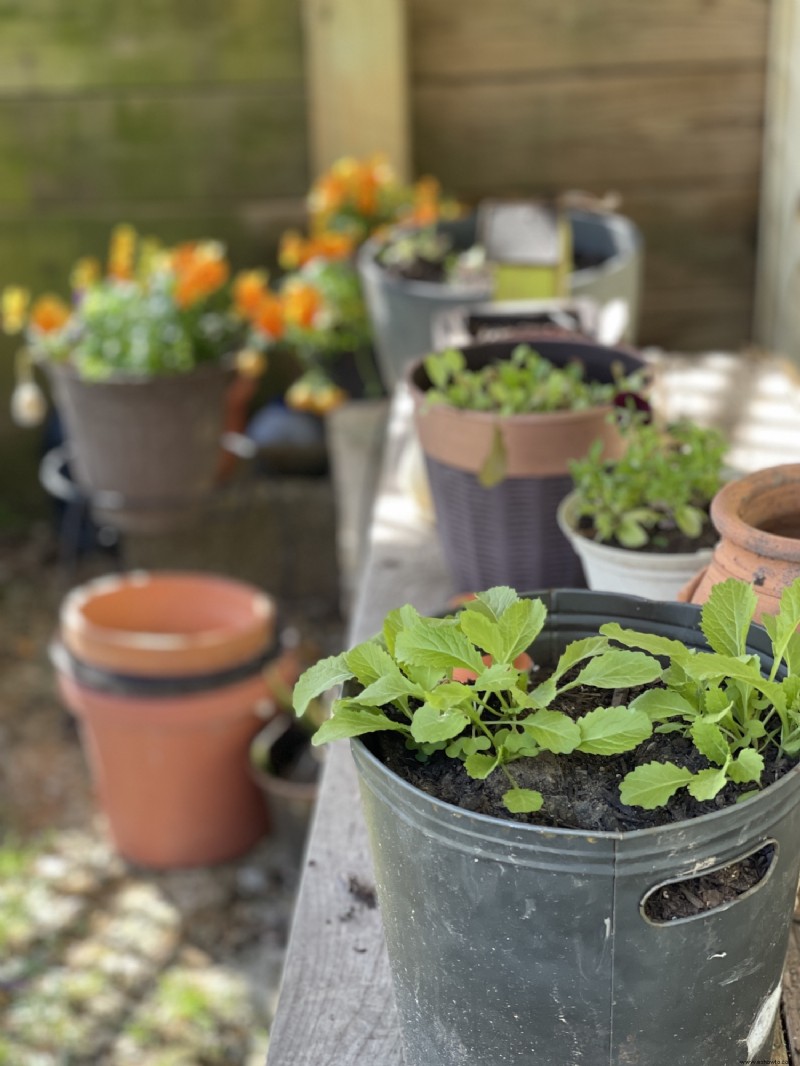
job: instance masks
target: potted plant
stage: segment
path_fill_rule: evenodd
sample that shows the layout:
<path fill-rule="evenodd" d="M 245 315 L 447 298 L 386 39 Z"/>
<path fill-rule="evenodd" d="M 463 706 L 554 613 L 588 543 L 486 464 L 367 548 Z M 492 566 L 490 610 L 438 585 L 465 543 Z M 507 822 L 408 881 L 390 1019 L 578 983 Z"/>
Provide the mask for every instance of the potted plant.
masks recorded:
<path fill-rule="evenodd" d="M 704 609 L 582 590 L 560 590 L 522 599 L 504 586 L 481 593 L 453 616 L 423 619 L 410 605 L 390 612 L 376 638 L 310 668 L 294 689 L 297 713 L 321 692 L 344 681 L 345 688 L 314 742 L 352 737 L 405 1053 L 409 1066 L 459 1066 L 466 1062 L 579 1062 L 592 1066 L 637 1062 L 657 1066 L 755 1061 L 769 1049 L 779 1001 L 800 859 L 796 842 L 800 824 L 800 711 L 796 694 L 800 581 L 784 591 L 779 614 L 765 630 L 750 624 L 757 598 L 747 584 L 731 580 L 715 587 Z M 532 671 L 513 665 L 524 649 L 532 656 Z"/>
<path fill-rule="evenodd" d="M 558 507 L 559 526 L 581 559 L 589 588 L 641 595 L 656 599 L 675 599 L 689 578 L 709 562 L 717 536 L 709 516 L 710 502 L 722 484 L 725 441 L 720 432 L 685 421 L 662 428 L 645 413 L 620 409 L 616 415 L 625 451 L 615 459 L 604 458 L 599 441 L 586 454 L 569 465 L 574 488 Z"/>
<path fill-rule="evenodd" d="M 401 379 L 409 362 L 423 355 L 433 344 L 433 324 L 443 312 L 480 305 L 493 297 L 493 278 L 478 240 L 476 215 L 455 219 L 450 208 L 439 214 L 421 212 L 414 221 L 376 234 L 362 245 L 358 254 L 358 266 L 373 328 L 376 350 L 384 382 L 391 386 Z M 629 327 L 624 339 L 633 340 L 638 312 L 639 277 L 641 269 L 641 236 L 632 221 L 613 212 L 572 208 L 566 211 L 573 249 L 567 289 L 570 296 L 594 298 L 600 305 L 622 300 L 627 304 Z"/>
<path fill-rule="evenodd" d="M 234 375 L 234 355 L 244 342 L 245 322 L 229 283 L 230 268 L 221 244 L 209 240 L 163 249 L 152 240 L 141 240 L 130 226 L 120 226 L 113 232 L 106 275 L 95 260 L 81 260 L 71 273 L 72 303 L 52 295 L 41 296 L 29 308 L 29 294 L 18 288 L 7 288 L 3 296 L 3 327 L 7 333 L 25 332 L 26 346 L 17 357 L 18 387 L 11 406 L 30 423 L 42 407 L 31 373 L 32 364 L 42 364 L 51 383 L 69 447 L 71 472 L 98 517 L 123 529 L 161 529 L 182 524 L 194 517 L 197 504 L 212 491 L 218 473 L 221 436 L 225 427 L 227 391 Z M 248 376 L 260 373 L 263 364 L 257 353 L 243 353 L 241 367 Z"/>
<path fill-rule="evenodd" d="M 603 454 L 612 457 L 622 451 L 619 433 L 607 417 L 617 396 L 642 387 L 643 362 L 631 353 L 598 345 L 586 339 L 539 336 L 534 347 L 511 340 L 485 342 L 437 353 L 411 365 L 408 378 L 414 402 L 415 427 L 425 458 L 441 543 L 459 592 L 472 591 L 502 582 L 529 589 L 547 584 L 565 586 L 581 583 L 580 562 L 556 525 L 556 507 L 570 489 L 569 462 L 584 455 L 596 439 L 602 440 Z"/>

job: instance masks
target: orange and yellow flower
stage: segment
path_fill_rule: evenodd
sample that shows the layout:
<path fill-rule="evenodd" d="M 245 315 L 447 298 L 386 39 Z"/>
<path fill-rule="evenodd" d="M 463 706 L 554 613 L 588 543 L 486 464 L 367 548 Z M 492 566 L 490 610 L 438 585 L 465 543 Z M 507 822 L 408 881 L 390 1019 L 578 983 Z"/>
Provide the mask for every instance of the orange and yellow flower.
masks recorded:
<path fill-rule="evenodd" d="M 316 287 L 297 277 L 286 284 L 283 290 L 283 314 L 285 323 L 303 328 L 310 328 L 313 324 L 318 313 L 322 310 L 324 301 L 322 295 Z"/>
<path fill-rule="evenodd" d="M 118 280 L 129 280 L 133 277 L 137 238 L 136 231 L 129 224 L 119 224 L 112 231 L 109 251 L 108 268 L 109 276 Z"/>
<path fill-rule="evenodd" d="M 59 297 L 51 294 L 45 294 L 37 299 L 32 306 L 30 316 L 30 323 L 33 328 L 43 334 L 55 332 L 61 329 L 70 318 L 71 312 L 69 305 Z"/>
<path fill-rule="evenodd" d="M 184 309 L 193 305 L 204 299 L 221 288 L 229 278 L 229 268 L 221 245 L 214 242 L 205 242 L 201 244 L 180 246 L 173 255 L 173 264 L 177 277 L 175 289 L 175 300 L 179 307 Z"/>
<path fill-rule="evenodd" d="M 283 302 L 277 295 L 267 290 L 263 295 L 252 317 L 252 325 L 268 338 L 274 340 L 279 340 L 283 335 L 285 326 Z"/>
<path fill-rule="evenodd" d="M 99 278 L 101 269 L 99 261 L 93 257 L 83 257 L 76 261 L 70 274 L 70 283 L 71 287 L 74 292 L 83 292 L 92 286 Z"/>
<path fill-rule="evenodd" d="M 297 231 L 289 230 L 284 233 L 281 239 L 278 258 L 281 268 L 286 271 L 297 270 L 315 258 L 321 258 L 333 261 L 349 257 L 354 252 L 355 242 L 351 235 L 334 231 L 323 231 L 308 239 L 303 238 Z"/>
<path fill-rule="evenodd" d="M 239 273 L 233 281 L 232 290 L 234 309 L 242 318 L 252 319 L 267 292 L 268 274 L 263 270 L 252 270 Z"/>

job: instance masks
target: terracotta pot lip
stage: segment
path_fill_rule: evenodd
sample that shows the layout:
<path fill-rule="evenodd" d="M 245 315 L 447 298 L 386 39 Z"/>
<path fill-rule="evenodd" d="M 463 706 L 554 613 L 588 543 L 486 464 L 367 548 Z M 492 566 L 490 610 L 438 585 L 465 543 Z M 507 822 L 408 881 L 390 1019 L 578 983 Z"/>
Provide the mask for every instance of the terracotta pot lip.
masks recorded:
<path fill-rule="evenodd" d="M 800 464 L 784 464 L 755 471 L 723 486 L 712 501 L 710 510 L 713 523 L 722 537 L 748 550 L 754 550 L 756 540 L 758 554 L 788 562 L 800 563 L 800 540 L 771 533 L 748 523 L 741 515 L 748 504 L 766 491 L 792 483 L 800 486 Z"/>
<path fill-rule="evenodd" d="M 61 610 L 62 631 L 98 641 L 118 649 L 167 655 L 171 652 L 183 652 L 189 647 L 196 649 L 215 647 L 261 626 L 268 633 L 274 625 L 276 613 L 275 604 L 268 595 L 255 588 L 237 580 L 200 572 L 186 571 L 151 571 L 139 570 L 117 575 L 107 575 L 93 580 L 73 590 L 65 597 Z M 93 622 L 85 614 L 85 605 L 100 597 L 161 582 L 190 588 L 202 583 L 210 588 L 217 587 L 239 592 L 243 603 L 249 601 L 250 610 L 235 625 L 217 626 L 190 633 L 168 633 L 118 629 Z"/>

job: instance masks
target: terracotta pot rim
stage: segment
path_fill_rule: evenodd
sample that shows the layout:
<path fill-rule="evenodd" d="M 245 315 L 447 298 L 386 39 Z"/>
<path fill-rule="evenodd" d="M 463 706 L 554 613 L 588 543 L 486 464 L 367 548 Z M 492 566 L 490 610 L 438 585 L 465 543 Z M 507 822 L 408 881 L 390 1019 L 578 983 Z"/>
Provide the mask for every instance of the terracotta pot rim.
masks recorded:
<path fill-rule="evenodd" d="M 78 658 L 102 667 L 115 667 L 125 673 L 127 655 L 154 657 L 151 673 L 185 672 L 185 657 L 213 652 L 218 654 L 214 661 L 206 664 L 209 670 L 230 664 L 225 649 L 230 646 L 235 660 L 272 642 L 276 624 L 276 608 L 273 600 L 259 589 L 234 579 L 196 571 L 140 571 L 102 576 L 74 589 L 64 598 L 60 614 L 62 639 L 68 650 Z M 86 613 L 86 607 L 101 597 L 122 594 L 133 588 L 161 584 L 190 588 L 223 589 L 241 596 L 242 614 L 235 621 L 190 632 L 164 632 L 118 628 L 93 621 Z M 84 647 L 92 647 L 101 657 L 95 660 L 85 654 Z M 140 673 L 142 668 L 131 662 L 131 672 Z"/>
<path fill-rule="evenodd" d="M 760 555 L 800 565 L 800 540 L 771 533 L 748 523 L 741 515 L 747 505 L 768 490 L 793 483 L 800 488 L 800 464 L 784 464 L 752 472 L 723 486 L 711 502 L 711 518 L 721 537 Z"/>

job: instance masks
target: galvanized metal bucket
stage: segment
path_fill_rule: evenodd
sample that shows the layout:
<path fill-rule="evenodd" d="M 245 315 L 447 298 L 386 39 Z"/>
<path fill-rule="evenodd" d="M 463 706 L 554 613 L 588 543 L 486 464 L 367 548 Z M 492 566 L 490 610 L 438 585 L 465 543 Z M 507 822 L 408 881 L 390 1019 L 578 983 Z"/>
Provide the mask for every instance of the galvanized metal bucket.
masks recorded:
<path fill-rule="evenodd" d="M 419 791 L 387 770 L 360 740 L 352 742 L 370 838 L 395 994 L 408 1066 L 719 1066 L 731 1066 L 763 1057 L 771 1046 L 800 863 L 800 767 L 749 801 L 692 820 L 626 833 L 550 829 L 496 819 L 450 806 Z M 536 659 L 557 655 L 569 641 L 595 633 L 602 622 L 613 620 L 703 647 L 698 608 L 580 590 L 540 593 L 550 609 L 546 631 L 536 646 Z M 734 900 L 692 917 L 657 923 L 645 916 L 645 902 L 659 888 L 738 861 L 768 845 L 773 848 L 768 871 L 758 884 Z M 769 642 L 761 627 L 752 627 L 749 647 L 769 663 Z"/>

